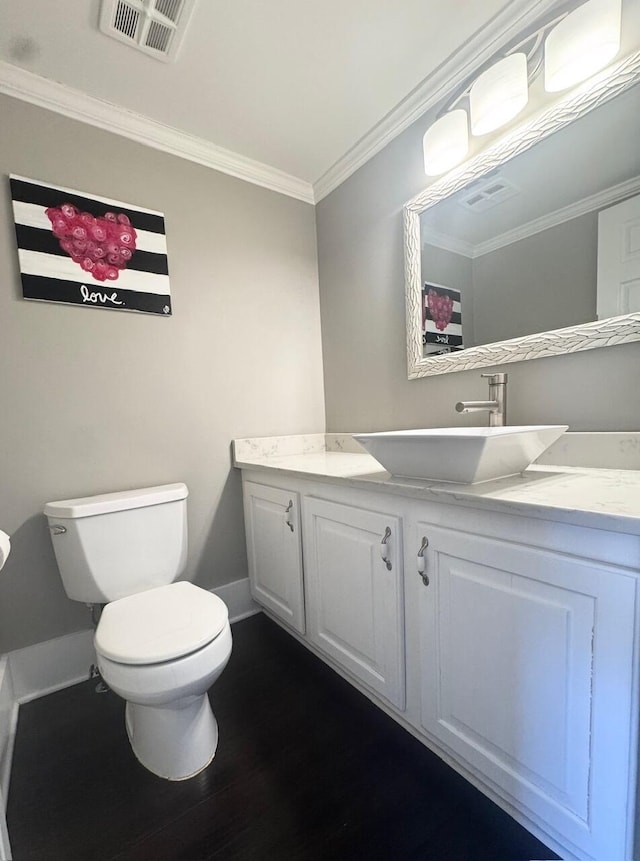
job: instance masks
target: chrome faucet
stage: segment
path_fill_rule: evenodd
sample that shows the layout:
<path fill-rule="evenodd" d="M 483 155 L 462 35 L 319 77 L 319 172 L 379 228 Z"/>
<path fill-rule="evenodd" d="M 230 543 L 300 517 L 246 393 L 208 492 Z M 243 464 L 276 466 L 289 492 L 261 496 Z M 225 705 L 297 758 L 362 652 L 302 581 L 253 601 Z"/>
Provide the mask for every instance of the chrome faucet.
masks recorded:
<path fill-rule="evenodd" d="M 495 374 L 481 374 L 483 378 L 488 378 L 489 384 L 489 401 L 464 401 L 456 403 L 455 410 L 461 413 L 465 412 L 488 411 L 489 415 L 489 426 L 506 426 L 507 394 L 506 389 L 508 376 L 505 372 Z"/>

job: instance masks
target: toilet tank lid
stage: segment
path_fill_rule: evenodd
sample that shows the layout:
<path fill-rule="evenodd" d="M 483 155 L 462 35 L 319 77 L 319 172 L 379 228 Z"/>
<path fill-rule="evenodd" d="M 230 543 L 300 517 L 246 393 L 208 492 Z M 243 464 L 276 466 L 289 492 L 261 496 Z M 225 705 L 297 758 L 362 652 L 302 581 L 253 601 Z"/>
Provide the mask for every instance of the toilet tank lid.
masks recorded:
<path fill-rule="evenodd" d="M 126 491 L 110 493 L 87 497 L 57 501 L 48 503 L 44 507 L 44 515 L 59 519 L 73 519 L 150 506 L 185 499 L 188 495 L 188 489 L 184 483 L 170 484 Z"/>

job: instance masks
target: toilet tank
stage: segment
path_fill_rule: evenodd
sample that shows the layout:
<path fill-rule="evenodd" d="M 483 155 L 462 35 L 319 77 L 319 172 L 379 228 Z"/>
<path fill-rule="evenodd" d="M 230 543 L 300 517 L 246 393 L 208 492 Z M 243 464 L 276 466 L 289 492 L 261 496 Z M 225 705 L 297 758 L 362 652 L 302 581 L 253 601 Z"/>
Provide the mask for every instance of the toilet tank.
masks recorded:
<path fill-rule="evenodd" d="M 178 483 L 160 486 L 48 503 L 43 509 L 48 521 L 56 558 L 65 590 L 70 599 L 89 603 L 105 603 L 172 582 L 179 577 L 186 567 L 187 551 L 186 485 Z"/>

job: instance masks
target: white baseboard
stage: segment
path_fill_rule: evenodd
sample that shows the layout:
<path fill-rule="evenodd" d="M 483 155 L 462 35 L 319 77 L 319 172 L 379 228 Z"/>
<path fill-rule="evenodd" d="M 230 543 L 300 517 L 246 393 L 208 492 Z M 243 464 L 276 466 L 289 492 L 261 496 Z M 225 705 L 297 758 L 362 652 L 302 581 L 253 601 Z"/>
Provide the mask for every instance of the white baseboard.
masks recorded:
<path fill-rule="evenodd" d="M 67 687 L 89 678 L 89 666 L 96 661 L 93 643 L 94 630 L 80 631 L 10 652 L 8 656 L 12 679 L 15 699 L 18 703 L 23 703 Z"/>
<path fill-rule="evenodd" d="M 229 618 L 231 623 L 238 621 L 262 611 L 259 605 L 254 602 L 251 596 L 248 577 L 238 580 L 210 590 L 223 600 L 229 609 Z"/>
<path fill-rule="evenodd" d="M 92 629 L 77 632 L 10 652 L 6 657 L 0 659 L 0 673 L 2 668 L 2 661 L 8 660 L 10 672 L 5 674 L 13 682 L 12 699 L 18 703 L 24 703 L 80 682 L 89 678 L 89 666 L 96 661 L 93 643 L 94 633 Z M 223 600 L 229 609 L 230 622 L 234 622 L 258 612 L 260 608 L 251 599 L 248 577 L 210 590 Z M 2 709 L 2 690 L 0 686 L 0 709 Z M 3 738 L 0 734 L 0 752 Z"/>
<path fill-rule="evenodd" d="M 6 823 L 6 800 L 8 796 L 11 765 L 17 723 L 18 705 L 15 699 L 13 685 L 8 656 L 0 656 L 0 861 L 8 861 L 11 857 L 11 852 L 8 831 Z"/>
<path fill-rule="evenodd" d="M 13 682 L 10 669 L 8 655 L 3 655 L 0 659 L 0 791 L 6 800 L 8 794 L 9 774 L 17 721 L 17 714 L 18 706 L 15 698 Z"/>
<path fill-rule="evenodd" d="M 0 861 L 11 861 L 12 857 L 12 853 L 10 845 L 9 834 L 6 819 L 6 803 L 4 794 L 0 794 Z"/>

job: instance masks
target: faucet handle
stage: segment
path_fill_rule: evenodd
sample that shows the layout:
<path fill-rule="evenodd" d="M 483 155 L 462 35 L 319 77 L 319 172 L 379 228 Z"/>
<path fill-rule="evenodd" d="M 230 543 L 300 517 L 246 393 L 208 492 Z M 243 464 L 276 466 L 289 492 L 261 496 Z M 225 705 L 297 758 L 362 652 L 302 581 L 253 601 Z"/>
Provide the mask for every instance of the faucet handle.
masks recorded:
<path fill-rule="evenodd" d="M 489 385 L 498 385 L 502 384 L 506 386 L 508 378 L 508 373 L 497 373 L 493 374 L 489 373 L 482 373 L 480 376 L 483 378 L 489 378 Z"/>

